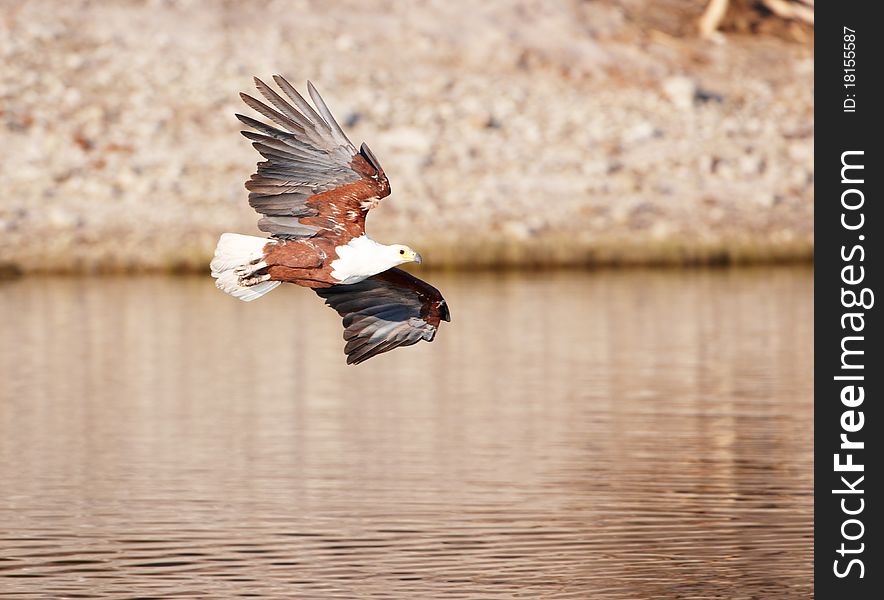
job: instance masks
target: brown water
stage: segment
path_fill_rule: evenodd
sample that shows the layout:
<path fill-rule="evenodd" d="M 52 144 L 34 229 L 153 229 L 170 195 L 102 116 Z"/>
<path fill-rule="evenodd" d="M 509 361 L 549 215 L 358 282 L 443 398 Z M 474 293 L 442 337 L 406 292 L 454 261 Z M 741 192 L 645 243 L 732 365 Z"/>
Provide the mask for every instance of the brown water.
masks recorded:
<path fill-rule="evenodd" d="M 444 325 L 435 343 L 394 351 L 354 368 L 344 365 L 340 326 L 335 314 L 305 289 L 281 289 L 247 305 L 221 294 L 205 278 L 27 279 L 0 284 L 0 596 L 14 598 L 551 598 L 809 598 L 812 593 L 812 274 L 806 270 L 773 270 L 464 276 L 429 275 L 450 300 L 453 322 Z"/>

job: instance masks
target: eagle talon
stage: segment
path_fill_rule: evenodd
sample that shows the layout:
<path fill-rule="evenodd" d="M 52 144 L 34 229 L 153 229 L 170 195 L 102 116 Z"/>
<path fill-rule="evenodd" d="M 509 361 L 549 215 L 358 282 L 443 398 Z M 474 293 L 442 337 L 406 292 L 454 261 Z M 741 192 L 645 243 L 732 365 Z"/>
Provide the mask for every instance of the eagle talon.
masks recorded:
<path fill-rule="evenodd" d="M 262 282 L 269 281 L 271 277 L 270 274 L 265 274 L 254 277 L 240 278 L 240 284 L 244 286 L 252 286 Z"/>
<path fill-rule="evenodd" d="M 247 264 L 236 267 L 233 271 L 242 279 L 248 277 L 267 267 L 266 261 L 254 261 Z"/>

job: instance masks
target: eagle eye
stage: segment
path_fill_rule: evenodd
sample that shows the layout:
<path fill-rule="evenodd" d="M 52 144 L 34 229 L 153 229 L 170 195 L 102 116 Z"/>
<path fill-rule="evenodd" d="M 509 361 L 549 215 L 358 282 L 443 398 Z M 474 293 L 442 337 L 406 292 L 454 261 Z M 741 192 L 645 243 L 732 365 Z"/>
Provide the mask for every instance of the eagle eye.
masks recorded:
<path fill-rule="evenodd" d="M 404 255 L 405 254 L 405 250 L 404 249 L 400 249 L 399 252 L 400 255 Z"/>

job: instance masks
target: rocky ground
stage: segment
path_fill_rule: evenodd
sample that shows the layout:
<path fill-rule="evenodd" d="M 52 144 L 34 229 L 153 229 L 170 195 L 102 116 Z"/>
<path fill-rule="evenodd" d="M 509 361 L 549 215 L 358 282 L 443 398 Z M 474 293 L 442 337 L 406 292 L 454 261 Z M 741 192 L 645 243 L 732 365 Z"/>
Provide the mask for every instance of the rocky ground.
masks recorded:
<path fill-rule="evenodd" d="M 369 218 L 369 232 L 379 241 L 408 243 L 423 252 L 427 265 L 446 266 L 733 262 L 807 260 L 813 250 L 813 74 L 812 29 L 742 25 L 715 41 L 700 39 L 694 26 L 704 2 L 633 0 L 602 2 L 344 1 L 128 1 L 106 2 L 36 0 L 27 2 L 0 1 L 0 271 L 203 270 L 221 231 L 255 232 L 256 215 L 248 208 L 243 184 L 257 160 L 232 113 L 244 111 L 236 92 L 252 88 L 251 77 L 282 73 L 294 83 L 312 79 L 355 142 L 367 140 L 390 176 L 394 193 Z"/>

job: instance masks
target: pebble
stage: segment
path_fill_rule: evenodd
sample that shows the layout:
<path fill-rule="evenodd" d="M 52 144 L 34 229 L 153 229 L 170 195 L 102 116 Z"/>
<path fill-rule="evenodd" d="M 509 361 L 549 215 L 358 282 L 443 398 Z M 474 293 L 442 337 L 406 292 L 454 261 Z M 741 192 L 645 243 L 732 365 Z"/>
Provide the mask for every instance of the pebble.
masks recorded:
<path fill-rule="evenodd" d="M 694 103 L 697 92 L 697 87 L 695 83 L 691 78 L 684 76 L 675 76 L 665 79 L 662 83 L 662 88 L 667 98 L 678 108 L 682 110 L 689 110 L 693 108 Z"/>

